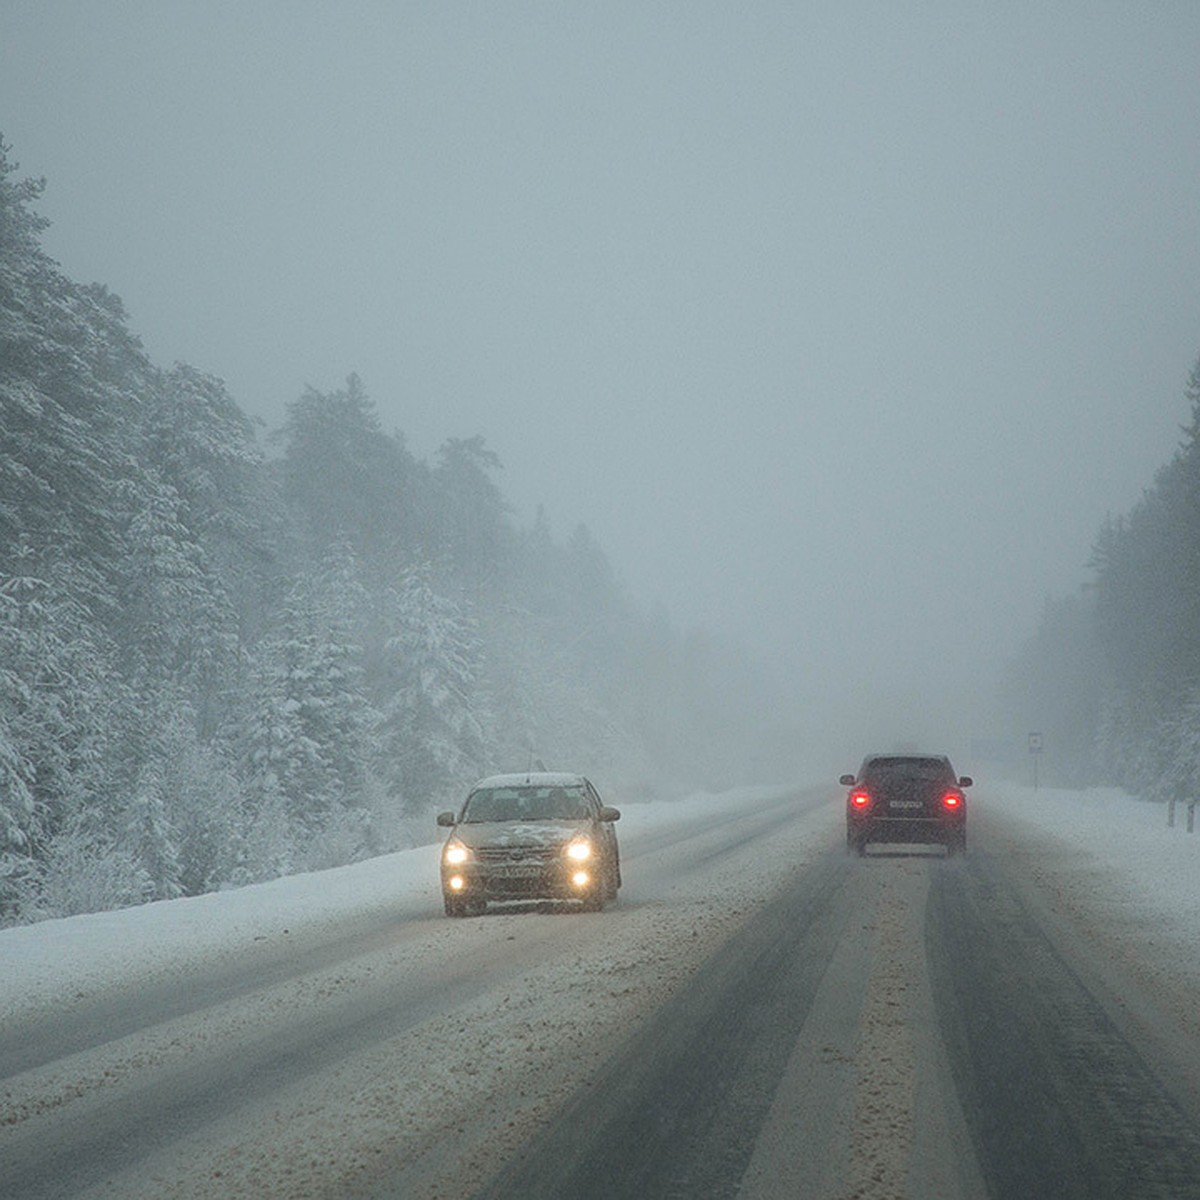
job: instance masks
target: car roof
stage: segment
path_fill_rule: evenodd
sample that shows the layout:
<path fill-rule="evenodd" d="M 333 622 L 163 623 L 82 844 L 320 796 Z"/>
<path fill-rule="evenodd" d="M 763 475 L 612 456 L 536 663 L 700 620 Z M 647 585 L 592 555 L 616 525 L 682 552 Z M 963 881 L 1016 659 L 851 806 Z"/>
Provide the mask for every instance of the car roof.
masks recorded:
<path fill-rule="evenodd" d="M 903 753 L 881 753 L 866 755 L 864 762 L 870 762 L 879 760 L 922 761 L 934 760 L 948 762 L 949 758 L 946 754 L 928 753 L 915 753 L 905 752 Z"/>
<path fill-rule="evenodd" d="M 484 788 L 536 786 L 545 787 L 564 787 L 585 785 L 587 781 L 582 775 L 562 772 L 532 772 L 503 774 L 486 777 L 472 786 L 471 792 Z"/>
<path fill-rule="evenodd" d="M 937 762 L 953 770 L 949 757 L 943 754 L 898 753 L 896 754 L 872 754 L 865 757 L 860 767 L 860 771 L 879 763 L 924 763 Z"/>

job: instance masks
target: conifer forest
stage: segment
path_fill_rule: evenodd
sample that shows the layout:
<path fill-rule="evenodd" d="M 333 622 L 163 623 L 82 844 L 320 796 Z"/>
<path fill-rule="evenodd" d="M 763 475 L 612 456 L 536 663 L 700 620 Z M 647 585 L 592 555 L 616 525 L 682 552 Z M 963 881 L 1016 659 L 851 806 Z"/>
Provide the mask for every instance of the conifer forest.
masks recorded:
<path fill-rule="evenodd" d="M 23 178 L 7 144 L 0 148 L 0 923 L 21 922 L 209 891 L 336 864 L 434 839 L 434 812 L 456 805 L 477 777 L 537 765 L 581 771 L 648 796 L 662 780 L 714 783 L 748 766 L 744 750 L 754 742 L 762 684 L 738 651 L 701 632 L 678 635 L 662 613 L 640 614 L 585 526 L 558 540 L 542 512 L 525 528 L 515 522 L 499 483 L 502 465 L 480 437 L 448 438 L 429 462 L 408 452 L 402 432 L 383 429 L 365 383 L 352 373 L 333 393 L 304 388 L 278 429 L 261 430 L 213 375 L 186 363 L 151 363 L 113 292 L 69 279 L 42 248 L 41 181 Z"/>

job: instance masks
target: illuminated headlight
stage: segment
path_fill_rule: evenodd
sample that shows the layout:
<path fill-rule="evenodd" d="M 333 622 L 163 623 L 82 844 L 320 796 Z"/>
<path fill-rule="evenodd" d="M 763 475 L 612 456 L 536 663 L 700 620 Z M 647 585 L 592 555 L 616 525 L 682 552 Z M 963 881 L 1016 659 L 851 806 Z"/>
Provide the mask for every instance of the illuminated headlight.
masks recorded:
<path fill-rule="evenodd" d="M 468 847 L 457 838 L 447 843 L 443 855 L 444 862 L 451 865 L 458 865 L 468 861 L 471 857 L 471 853 Z"/>
<path fill-rule="evenodd" d="M 587 886 L 590 882 L 590 877 L 586 871 L 576 871 L 572 877 L 572 883 L 577 887 L 582 888 Z"/>
<path fill-rule="evenodd" d="M 566 852 L 569 857 L 578 862 L 582 862 L 586 860 L 590 857 L 592 850 L 590 843 L 586 840 L 578 840 L 570 843 L 567 848 Z"/>

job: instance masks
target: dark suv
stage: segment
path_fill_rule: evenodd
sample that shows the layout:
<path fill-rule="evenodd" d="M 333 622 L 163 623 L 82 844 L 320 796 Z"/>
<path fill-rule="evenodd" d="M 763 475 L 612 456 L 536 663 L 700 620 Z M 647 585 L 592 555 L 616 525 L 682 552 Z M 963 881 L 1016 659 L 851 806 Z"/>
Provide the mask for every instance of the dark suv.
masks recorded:
<path fill-rule="evenodd" d="M 604 805 L 592 784 L 585 777 L 561 772 L 490 776 L 473 786 L 459 813 L 442 812 L 436 822 L 452 830 L 442 850 L 440 875 L 446 915 L 455 916 L 483 913 L 489 901 L 548 899 L 581 901 L 583 908 L 597 910 L 616 897 L 621 881 L 618 844 L 613 824 L 621 816 L 617 809 Z"/>
<path fill-rule="evenodd" d="M 850 851 L 865 854 L 868 843 L 932 843 L 945 845 L 948 855 L 966 852 L 966 799 L 964 790 L 974 782 L 969 776 L 956 777 L 948 757 L 925 755 L 872 755 L 865 758 L 856 775 L 844 774 L 839 782 L 850 789 L 846 798 L 847 846 Z"/>

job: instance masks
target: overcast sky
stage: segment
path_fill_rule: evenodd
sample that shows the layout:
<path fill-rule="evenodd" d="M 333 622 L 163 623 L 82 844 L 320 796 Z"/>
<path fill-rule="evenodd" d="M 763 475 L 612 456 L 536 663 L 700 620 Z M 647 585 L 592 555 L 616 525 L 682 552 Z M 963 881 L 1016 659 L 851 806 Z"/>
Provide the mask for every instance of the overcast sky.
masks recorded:
<path fill-rule="evenodd" d="M 46 175 L 47 249 L 73 279 L 102 281 L 125 300 L 134 330 L 162 366 L 180 358 L 224 378 L 241 406 L 273 427 L 306 384 L 333 390 L 357 370 L 387 427 L 427 458 L 445 438 L 483 434 L 505 465 L 500 482 L 523 524 L 542 502 L 559 537 L 585 521 L 640 605 L 662 602 L 678 625 L 732 633 L 795 670 L 818 701 L 862 706 L 882 694 L 917 706 L 972 690 L 1035 626 L 1046 596 L 1076 589 L 1103 516 L 1128 510 L 1178 444 L 1187 374 L 1200 352 L 1200 3 L 615 3 L 0 0 L 0 127 L 25 175 Z"/>

